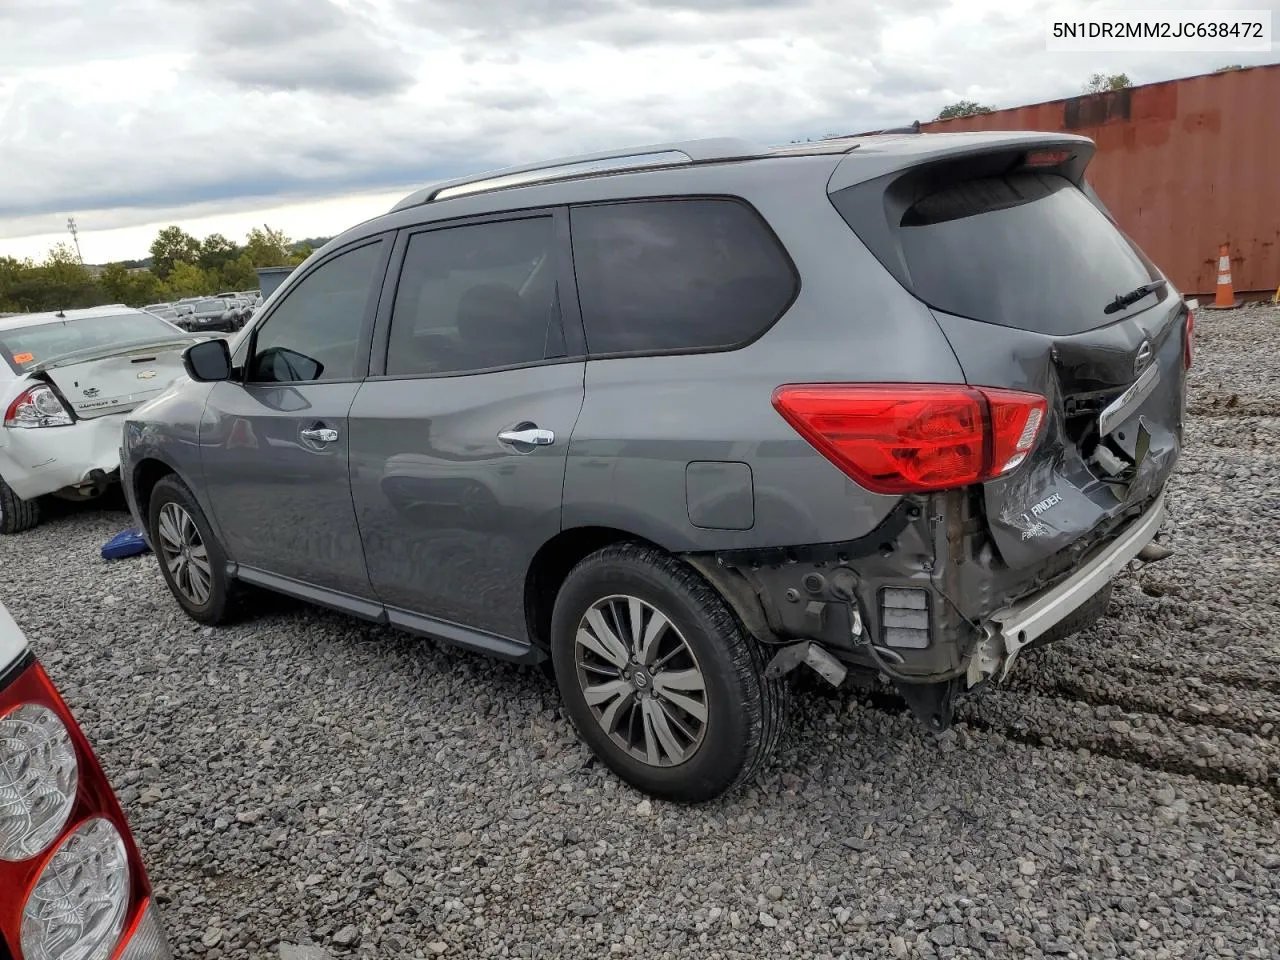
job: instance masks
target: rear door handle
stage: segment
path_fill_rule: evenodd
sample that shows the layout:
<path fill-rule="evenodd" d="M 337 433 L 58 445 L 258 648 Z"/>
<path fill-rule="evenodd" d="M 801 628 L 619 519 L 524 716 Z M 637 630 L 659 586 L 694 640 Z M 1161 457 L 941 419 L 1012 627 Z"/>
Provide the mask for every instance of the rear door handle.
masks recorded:
<path fill-rule="evenodd" d="M 301 430 L 300 435 L 303 439 L 318 443 L 331 443 L 339 440 L 339 432 L 335 429 L 324 427 L 317 427 Z"/>
<path fill-rule="evenodd" d="M 553 431 L 532 427 L 521 429 L 505 430 L 498 433 L 497 437 L 501 442 L 537 446 L 551 445 L 555 439 Z"/>

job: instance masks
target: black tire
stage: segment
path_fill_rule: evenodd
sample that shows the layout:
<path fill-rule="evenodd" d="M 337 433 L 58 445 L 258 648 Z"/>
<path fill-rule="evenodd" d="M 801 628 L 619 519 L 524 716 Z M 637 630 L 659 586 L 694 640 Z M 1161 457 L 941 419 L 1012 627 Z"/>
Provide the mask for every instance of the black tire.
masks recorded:
<path fill-rule="evenodd" d="M 696 570 L 659 549 L 633 544 L 615 544 L 588 556 L 571 571 L 558 593 L 552 618 L 551 655 L 564 706 L 580 736 L 615 774 L 636 788 L 655 797 L 693 804 L 713 799 L 754 775 L 771 754 L 785 725 L 790 691 L 783 682 L 766 680 L 764 650 L 747 632 L 725 600 Z M 674 644 L 684 643 L 705 684 L 702 695 L 706 718 L 698 741 L 681 761 L 662 766 L 637 758 L 607 732 L 588 703 L 579 676 L 580 651 L 576 639 L 581 622 L 594 605 L 616 596 L 637 598 L 664 616 L 678 633 L 664 633 Z M 656 701 L 661 667 L 656 667 L 642 694 Z"/>
<path fill-rule="evenodd" d="M 26 531 L 38 525 L 40 518 L 40 507 L 37 499 L 26 500 L 17 496 L 4 480 L 0 477 L 0 534 L 9 535 Z"/>
<path fill-rule="evenodd" d="M 148 510 L 148 535 L 162 574 L 174 598 L 189 616 L 203 624 L 214 626 L 230 622 L 238 610 L 239 586 L 227 573 L 227 558 L 210 525 L 194 496 L 184 482 L 176 476 L 168 475 L 161 479 L 152 490 Z M 209 569 L 209 586 L 207 599 L 200 604 L 188 596 L 178 584 L 166 560 L 160 529 L 161 514 L 167 504 L 174 504 L 188 515 L 195 526 L 206 552 Z"/>

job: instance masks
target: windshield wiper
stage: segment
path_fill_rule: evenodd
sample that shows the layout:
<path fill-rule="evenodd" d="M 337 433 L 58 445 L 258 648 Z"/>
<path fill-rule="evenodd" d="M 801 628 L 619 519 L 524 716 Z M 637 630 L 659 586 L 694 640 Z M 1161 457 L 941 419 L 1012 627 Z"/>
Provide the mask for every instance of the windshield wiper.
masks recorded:
<path fill-rule="evenodd" d="M 1127 307 L 1165 286 L 1168 280 L 1159 279 L 1142 285 L 1127 293 L 1116 296 L 1114 300 L 1104 308 L 1104 314 L 1110 315 Z"/>

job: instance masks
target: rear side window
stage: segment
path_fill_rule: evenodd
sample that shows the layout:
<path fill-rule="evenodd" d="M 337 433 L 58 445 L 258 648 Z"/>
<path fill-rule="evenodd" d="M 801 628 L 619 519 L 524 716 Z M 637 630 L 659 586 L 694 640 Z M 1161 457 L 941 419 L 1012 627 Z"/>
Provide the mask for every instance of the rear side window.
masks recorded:
<path fill-rule="evenodd" d="M 891 226 L 905 266 L 905 284 L 921 299 L 938 310 L 1004 326 L 1057 336 L 1084 332 L 1137 313 L 1159 301 L 1155 295 L 1139 301 L 1120 313 L 1104 314 L 1104 309 L 1115 297 L 1159 277 L 1155 268 L 1074 183 L 1056 175 L 1023 173 L 964 180 L 943 186 L 916 199 Z M 832 200 L 845 213 L 838 193 Z"/>
<path fill-rule="evenodd" d="M 542 216 L 438 229 L 413 235 L 408 244 L 393 309 L 386 366 L 388 376 L 408 376 L 456 374 L 541 361 L 565 355 L 557 298 L 554 223 L 550 216 Z"/>
<path fill-rule="evenodd" d="M 725 199 L 676 199 L 603 204 L 576 208 L 571 212 L 574 262 L 587 342 L 590 354 L 690 351 L 735 347 L 760 336 L 781 314 L 795 297 L 798 281 L 790 260 L 762 219 L 743 202 Z"/>

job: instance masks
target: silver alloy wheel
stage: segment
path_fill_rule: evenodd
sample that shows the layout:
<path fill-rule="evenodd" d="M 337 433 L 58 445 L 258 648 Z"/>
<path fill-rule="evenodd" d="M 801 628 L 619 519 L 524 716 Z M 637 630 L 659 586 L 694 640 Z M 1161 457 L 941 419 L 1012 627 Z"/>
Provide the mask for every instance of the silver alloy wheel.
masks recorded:
<path fill-rule="evenodd" d="M 708 716 L 708 699 L 705 679 L 696 656 L 675 625 L 658 609 L 640 598 L 616 594 L 594 602 L 583 617 L 576 632 L 575 655 L 577 681 L 595 719 L 615 743 L 635 759 L 652 766 L 671 767 L 687 761 L 703 742 Z"/>
<path fill-rule="evenodd" d="M 158 534 L 160 551 L 174 583 L 183 596 L 197 606 L 203 606 L 209 599 L 212 582 L 212 569 L 199 530 L 189 513 L 181 505 L 169 501 L 161 507 L 158 519 Z"/>

